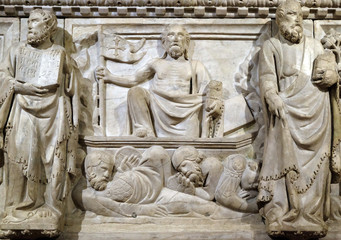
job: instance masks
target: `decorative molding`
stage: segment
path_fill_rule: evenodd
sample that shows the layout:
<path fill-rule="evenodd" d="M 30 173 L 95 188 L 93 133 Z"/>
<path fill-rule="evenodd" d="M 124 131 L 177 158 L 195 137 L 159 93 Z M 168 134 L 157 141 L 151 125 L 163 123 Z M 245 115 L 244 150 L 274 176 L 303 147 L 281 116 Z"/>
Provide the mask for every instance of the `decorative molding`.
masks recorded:
<path fill-rule="evenodd" d="M 131 17 L 172 18 L 176 17 L 187 18 L 274 18 L 276 9 L 278 5 L 278 1 L 255 1 L 251 4 L 247 1 L 242 0 L 237 3 L 231 0 L 227 1 L 229 3 L 223 4 L 200 4 L 197 2 L 222 2 L 222 0 L 181 1 L 179 0 L 180 4 L 174 4 L 172 0 L 170 4 L 164 4 L 168 0 L 158 1 L 150 1 L 154 4 L 144 4 L 148 0 L 134 1 L 130 4 L 126 1 L 122 0 L 120 5 L 118 0 L 106 1 L 96 1 L 105 3 L 99 4 L 94 1 L 73 1 L 69 0 L 61 1 L 44 1 L 0 0 L 0 17 L 28 17 L 30 11 L 35 8 L 40 8 L 52 10 L 56 13 L 57 17 Z M 318 4 L 310 5 L 307 2 L 303 8 L 304 18 L 311 19 L 341 19 L 341 1 L 334 0 L 328 4 L 324 1 Z M 188 4 L 188 2 L 196 2 L 196 4 Z M 141 4 L 136 4 L 138 2 Z"/>
<path fill-rule="evenodd" d="M 232 138 L 224 138 L 202 139 L 197 139 L 185 138 L 177 140 L 174 140 L 174 138 L 148 138 L 148 142 L 146 139 L 129 136 L 110 137 L 96 136 L 89 136 L 81 137 L 80 140 L 81 143 L 89 147 L 104 148 L 119 148 L 127 145 L 132 146 L 139 148 L 147 148 L 151 146 L 156 145 L 161 146 L 167 149 L 171 148 L 172 149 L 177 148 L 181 146 L 192 146 L 199 149 L 201 148 L 210 149 L 239 149 L 250 145 L 254 139 L 255 134 L 245 134 L 245 135 Z"/>
<path fill-rule="evenodd" d="M 211 7 L 232 7 L 230 6 L 239 7 L 275 7 L 279 5 L 284 0 L 0 0 L 0 4 L 7 5 L 33 5 L 56 6 L 90 6 L 88 7 L 97 6 L 115 7 L 128 6 L 151 7 L 153 6 L 174 7 L 194 7 L 198 6 Z M 319 0 L 315 1 L 303 1 L 301 5 L 308 7 L 332 7 L 336 8 L 341 6 L 340 0 Z"/>

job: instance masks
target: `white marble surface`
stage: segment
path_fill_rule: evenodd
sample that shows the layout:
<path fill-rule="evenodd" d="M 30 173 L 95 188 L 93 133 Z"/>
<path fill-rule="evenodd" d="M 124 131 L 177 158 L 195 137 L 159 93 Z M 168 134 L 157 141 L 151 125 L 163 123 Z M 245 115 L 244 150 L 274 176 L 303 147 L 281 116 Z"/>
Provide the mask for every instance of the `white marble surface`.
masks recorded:
<path fill-rule="evenodd" d="M 101 25 L 104 32 L 113 34 L 115 33 L 131 41 L 136 41 L 142 38 L 146 38 L 146 42 L 144 46 L 141 50 L 147 52 L 140 62 L 133 64 L 107 62 L 107 66 L 112 73 L 119 74 L 131 74 L 138 69 L 146 64 L 151 58 L 160 57 L 164 54 L 160 39 L 160 35 L 166 24 L 185 24 L 187 31 L 191 34 L 190 52 L 190 59 L 199 60 L 207 69 L 212 80 L 217 80 L 223 82 L 224 93 L 224 100 L 238 95 L 233 86 L 234 76 L 239 66 L 247 56 L 258 39 L 262 35 L 270 36 L 271 28 L 271 19 L 214 19 L 203 19 L 199 21 L 192 19 L 91 19 L 85 21 L 82 19 L 65 19 L 65 28 L 72 36 L 74 40 L 80 38 L 86 34 L 90 34 L 100 30 Z M 119 87 L 114 85 L 106 85 L 106 108 L 107 136 L 113 136 L 122 135 L 125 129 L 126 113 L 126 99 L 128 88 Z M 90 78 L 94 83 L 94 80 L 92 72 L 99 63 L 99 44 L 90 47 L 89 51 L 91 66 L 89 70 L 85 72 L 86 77 Z M 149 88 L 148 82 L 141 86 Z"/>
<path fill-rule="evenodd" d="M 19 19 L 17 18 L 1 18 L 0 25 L 0 58 L 1 60 L 8 49 L 11 45 L 11 44 L 19 42 Z M 0 209 L 3 209 L 4 205 L 4 202 L 5 198 L 1 198 L 0 201 Z M 0 192 L 3 192 L 4 184 L 0 184 Z"/>
<path fill-rule="evenodd" d="M 249 223 L 237 221 L 230 221 L 214 222 L 202 224 L 188 220 L 187 224 L 183 224 L 185 222 L 174 219 L 169 221 L 168 224 L 156 224 L 152 222 L 148 224 L 135 225 L 123 223 L 89 224 L 66 226 L 65 231 L 57 240 L 91 240 L 95 239 L 102 240 L 116 239 L 123 240 L 134 240 L 137 238 L 141 240 L 158 239 L 175 239 L 179 240 L 190 239 L 206 239 L 215 240 L 219 239 L 230 240 L 271 240 L 265 232 L 265 227 L 261 222 L 257 223 Z M 330 228 L 328 234 L 323 240 L 335 240 L 341 238 L 341 231 L 340 226 L 334 223 Z M 257 217 L 257 221 L 261 221 L 261 219 Z M 115 229 L 120 229 L 120 231 L 115 231 Z"/>
<path fill-rule="evenodd" d="M 57 25 L 58 29 L 54 39 L 56 44 L 63 46 L 64 46 L 64 36 L 63 32 L 64 26 L 64 19 L 57 19 L 58 23 Z M 20 21 L 21 28 L 20 33 L 20 41 L 23 41 L 27 39 L 27 35 L 28 29 L 27 27 L 28 23 L 27 24 L 28 18 L 21 18 Z"/>
<path fill-rule="evenodd" d="M 304 21 L 303 19 L 303 31 L 304 35 L 312 37 L 314 36 L 314 21 L 309 19 L 305 19 Z M 275 21 L 276 20 L 273 20 L 272 25 L 272 36 L 275 36 L 278 32 L 278 27 Z"/>
<path fill-rule="evenodd" d="M 19 19 L 17 18 L 1 18 L 0 25 L 0 59 L 2 59 L 4 54 L 9 47 L 14 43 L 19 41 Z"/>
<path fill-rule="evenodd" d="M 264 225 L 260 223 L 261 219 L 256 215 L 251 215 L 241 219 L 229 220 L 215 220 L 201 219 L 185 218 L 179 219 L 175 218 L 157 219 L 149 219 L 148 223 L 140 224 L 132 224 L 133 222 L 138 223 L 143 223 L 143 218 L 129 219 L 122 222 L 96 224 L 98 219 L 84 218 L 82 226 L 75 224 L 74 225 L 66 226 L 64 234 L 57 240 L 88 240 L 93 239 L 104 240 L 111 239 L 130 240 L 138 238 L 142 240 L 153 239 L 205 239 L 252 240 L 271 240 L 265 233 L 265 229 Z"/>
<path fill-rule="evenodd" d="M 160 42 L 160 35 L 166 24 L 175 23 L 184 24 L 191 35 L 190 58 L 201 61 L 206 67 L 212 79 L 222 81 L 225 89 L 224 96 L 225 101 L 238 95 L 233 85 L 235 73 L 239 71 L 239 66 L 249 54 L 253 47 L 259 43 L 260 37 L 266 38 L 277 31 L 274 22 L 269 19 L 199 19 L 158 19 L 134 18 L 126 19 L 122 18 L 110 19 L 91 18 L 87 19 L 76 18 L 58 19 L 61 34 L 63 27 L 76 40 L 86 34 L 94 33 L 101 26 L 109 33 L 116 33 L 135 43 L 144 36 L 146 43 L 141 50 L 148 52 L 140 62 L 134 64 L 114 63 L 108 63 L 108 68 L 113 72 L 119 74 L 125 74 L 133 72 L 152 58 L 163 56 L 163 49 Z M 66 222 L 65 231 L 57 240 L 67 239 L 87 240 L 98 239 L 192 239 L 247 239 L 266 240 L 270 239 L 265 232 L 265 226 L 258 215 L 254 215 L 236 220 L 222 220 L 179 218 L 159 218 L 113 219 L 84 217 L 74 217 Z M 107 101 L 107 136 L 117 136 L 122 134 L 124 130 L 126 106 L 125 102 L 128 89 L 108 84 L 106 91 Z M 17 42 L 26 39 L 27 29 L 27 18 L 1 18 L 0 29 L 0 57 L 13 42 Z M 253 152 L 251 145 L 245 144 L 240 149 L 235 141 L 233 146 L 228 144 L 228 139 L 216 142 L 222 149 L 213 148 L 215 142 L 189 141 L 192 145 L 199 146 L 207 152 L 222 158 L 234 152 L 252 156 Z M 331 27 L 341 33 L 341 20 L 304 20 L 304 33 L 320 40 Z M 152 141 L 145 142 L 128 139 L 119 141 L 110 138 L 88 139 L 91 144 L 95 144 L 89 152 L 95 149 L 114 151 L 120 146 L 136 143 L 142 150 L 156 143 Z M 90 46 L 88 53 L 90 57 L 89 62 L 89 68 L 82 75 L 95 83 L 92 72 L 99 63 L 99 46 L 95 44 Z M 330 229 L 328 235 L 323 239 L 332 240 L 341 238 L 341 229 L 337 223 L 329 222 Z M 169 153 L 186 141 L 179 143 L 166 139 L 161 143 L 166 146 Z M 64 44 L 63 35 L 59 35 L 56 43 Z M 0 199 L 0 209 L 3 205 L 3 199 Z M 148 82 L 143 86 L 148 88 Z M 246 140 L 251 141 L 251 136 Z"/>
<path fill-rule="evenodd" d="M 320 40 L 321 39 L 325 36 L 328 31 L 333 28 L 335 30 L 338 32 L 341 32 L 341 20 L 317 20 L 315 21 L 314 22 L 314 28 L 315 38 Z"/>

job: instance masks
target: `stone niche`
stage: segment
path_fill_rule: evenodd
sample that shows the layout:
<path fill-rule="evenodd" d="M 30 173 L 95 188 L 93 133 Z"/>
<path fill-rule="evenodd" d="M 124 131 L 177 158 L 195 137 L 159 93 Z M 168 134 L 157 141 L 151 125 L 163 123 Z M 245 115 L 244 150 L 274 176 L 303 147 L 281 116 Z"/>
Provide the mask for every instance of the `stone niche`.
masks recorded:
<path fill-rule="evenodd" d="M 262 46 L 278 33 L 275 13 L 280 1 L 141 1 L 4 1 L 0 4 L 0 82 L 4 93 L 0 95 L 1 156 L 0 215 L 1 239 L 77 239 L 81 240 L 100 239 L 272 239 L 341 239 L 340 217 L 341 213 L 340 184 L 337 179 L 324 190 L 326 223 L 321 231 L 293 223 L 290 230 L 276 225 L 275 230 L 268 226 L 268 219 L 264 218 L 264 207 L 258 197 L 258 191 L 263 190 L 261 180 L 264 148 L 276 143 L 266 142 L 268 121 L 263 112 L 268 106 L 259 84 Z M 323 47 L 332 51 L 336 57 L 335 72 L 340 73 L 341 30 L 339 1 L 303 2 L 303 34 L 322 43 Z M 27 66 L 44 73 L 44 68 L 58 70 L 58 84 L 38 88 L 39 94 L 22 102 L 21 95 L 27 94 L 15 86 L 16 77 L 29 78 L 30 71 L 22 72 Z M 39 49 L 40 43 L 28 44 L 35 26 L 31 11 L 36 9 L 53 10 L 56 16 L 56 31 L 51 32 L 52 47 Z M 44 93 L 48 99 L 58 95 L 59 108 L 42 113 L 45 106 Z M 324 159 L 331 159 L 340 149 L 340 139 L 337 144 L 329 147 L 333 149 Z M 340 109 L 339 77 L 337 73 L 336 93 L 338 104 L 327 107 Z M 21 56 L 25 50 L 38 62 Z M 341 125 L 334 125 L 331 131 L 340 132 Z M 20 173 L 21 181 L 12 176 L 16 170 Z M 54 172 L 55 161 L 63 166 Z M 47 75 L 52 79 L 55 71 L 50 70 Z M 38 97 L 43 99 L 40 104 L 34 105 Z M 32 103 L 36 109 L 26 109 Z M 25 187 L 14 187 L 21 182 Z M 54 194 L 54 188 L 58 190 L 61 194 Z M 307 197 L 298 193 L 299 199 Z"/>

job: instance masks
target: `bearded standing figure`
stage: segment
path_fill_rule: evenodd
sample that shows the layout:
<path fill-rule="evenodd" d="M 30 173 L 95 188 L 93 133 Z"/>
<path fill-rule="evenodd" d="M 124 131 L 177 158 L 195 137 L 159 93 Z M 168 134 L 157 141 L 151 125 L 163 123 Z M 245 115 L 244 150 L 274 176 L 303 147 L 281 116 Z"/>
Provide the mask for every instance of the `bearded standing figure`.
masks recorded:
<path fill-rule="evenodd" d="M 260 86 L 267 131 L 266 135 L 263 164 L 260 175 L 259 193 L 258 200 L 261 207 L 260 212 L 265 219 L 268 233 L 273 236 L 286 234 L 287 236 L 301 234 L 308 237 L 312 235 L 316 237 L 325 235 L 327 230 L 325 222 L 329 214 L 330 205 L 329 198 L 331 178 L 330 163 L 330 158 L 332 147 L 333 129 L 341 127 L 333 120 L 330 101 L 335 101 L 329 94 L 329 89 L 336 87 L 338 77 L 335 66 L 335 61 L 328 64 L 333 68 L 328 70 L 314 67 L 314 60 L 325 54 L 321 42 L 303 35 L 302 21 L 303 23 L 302 11 L 299 3 L 293 0 L 289 0 L 279 6 L 276 13 L 276 21 L 280 30 L 278 35 L 265 42 L 260 54 L 259 68 Z M 333 152 L 335 156 L 341 153 Z M 333 162 L 338 158 L 333 157 Z M 334 168 L 334 172 L 340 171 Z"/>
<path fill-rule="evenodd" d="M 49 223 L 58 224 L 63 213 L 63 201 L 69 190 L 71 177 L 75 172 L 75 161 L 78 138 L 78 100 L 77 79 L 78 73 L 63 47 L 53 43 L 51 37 L 57 28 L 57 20 L 54 14 L 45 10 L 37 9 L 32 11 L 28 20 L 28 31 L 27 42 L 21 42 L 11 47 L 1 64 L 0 75 L 1 88 L 0 123 L 1 133 L 6 135 L 0 138 L 6 161 L 5 174 L 6 193 L 5 214 L 2 224 L 15 223 L 24 223 L 31 220 L 35 223 Z M 44 78 L 48 83 L 52 78 L 56 82 L 52 84 L 43 82 Z"/>

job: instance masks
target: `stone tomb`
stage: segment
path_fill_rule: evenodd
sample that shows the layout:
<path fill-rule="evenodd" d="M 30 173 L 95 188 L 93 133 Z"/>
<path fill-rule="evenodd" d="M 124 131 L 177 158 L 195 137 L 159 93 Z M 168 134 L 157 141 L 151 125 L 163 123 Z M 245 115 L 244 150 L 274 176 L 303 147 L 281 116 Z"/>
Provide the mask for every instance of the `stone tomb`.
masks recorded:
<path fill-rule="evenodd" d="M 0 72 L 2 86 L 0 127 L 4 136 L 0 192 L 3 197 L 0 201 L 1 213 L 1 238 L 19 239 L 56 238 L 63 239 L 270 239 L 269 235 L 286 239 L 315 239 L 326 235 L 325 239 L 337 239 L 341 237 L 339 224 L 341 204 L 338 184 L 331 184 L 331 194 L 326 190 L 322 197 L 332 197 L 324 203 L 330 207 L 329 219 L 321 229 L 309 230 L 310 222 L 300 225 L 291 219 L 285 219 L 283 226 L 274 224 L 261 198 L 263 187 L 262 169 L 275 169 L 275 164 L 264 163 L 264 151 L 281 142 L 284 150 L 291 147 L 279 138 L 267 139 L 268 119 L 263 117 L 263 110 L 272 111 L 264 85 L 259 86 L 259 80 L 264 78 L 263 70 L 259 73 L 259 66 L 266 63 L 258 58 L 264 43 L 279 32 L 274 16 L 278 3 L 273 3 L 275 7 L 256 2 L 254 7 L 237 7 L 230 1 L 212 1 L 209 8 L 207 1 L 195 1 L 190 7 L 180 2 L 176 8 L 170 0 L 166 8 L 155 0 L 154 7 L 135 6 L 135 1 L 122 1 L 121 6 L 108 6 L 108 1 L 93 1 L 92 6 L 86 6 L 79 0 L 75 7 L 53 5 L 53 1 L 44 3 L 43 10 L 54 9 L 57 19 L 43 12 L 29 14 L 34 7 L 28 3 L 4 1 L 0 21 L 0 55 L 3 59 Z M 316 38 L 317 45 L 333 51 L 335 57 L 335 68 L 328 66 L 331 80 L 340 66 L 340 21 L 336 20 L 339 10 L 336 2 L 332 2 L 327 10 L 306 5 L 302 11 L 304 36 Z M 48 71 L 51 77 L 33 77 L 17 84 L 15 77 L 26 78 L 25 61 L 18 65 L 22 56 L 16 49 L 17 43 L 25 50 L 40 54 L 42 59 L 48 58 L 50 52 L 58 52 L 58 64 L 51 64 L 43 69 L 32 69 L 38 72 Z M 39 41 L 33 37 L 40 24 L 46 24 L 48 37 Z M 331 155 L 326 154 L 325 158 L 335 157 L 340 148 L 336 139 Z M 22 87 L 28 81 L 39 88 Z M 331 166 L 332 171 L 339 167 L 336 163 Z M 297 195 L 305 201 L 304 192 Z M 39 64 L 47 65 L 47 61 L 40 60 Z M 334 117 L 337 105 L 332 106 Z M 289 231 L 285 221 L 291 223 Z M 282 178 L 291 175 L 289 170 Z M 50 20 L 43 23 L 43 16 Z M 332 129 L 339 130 L 340 126 L 336 125 Z M 333 174 L 333 182 L 338 181 Z M 288 197 L 290 203 L 296 202 Z M 302 211 L 310 208 L 303 206 Z M 295 209 L 295 203 L 289 207 Z"/>

